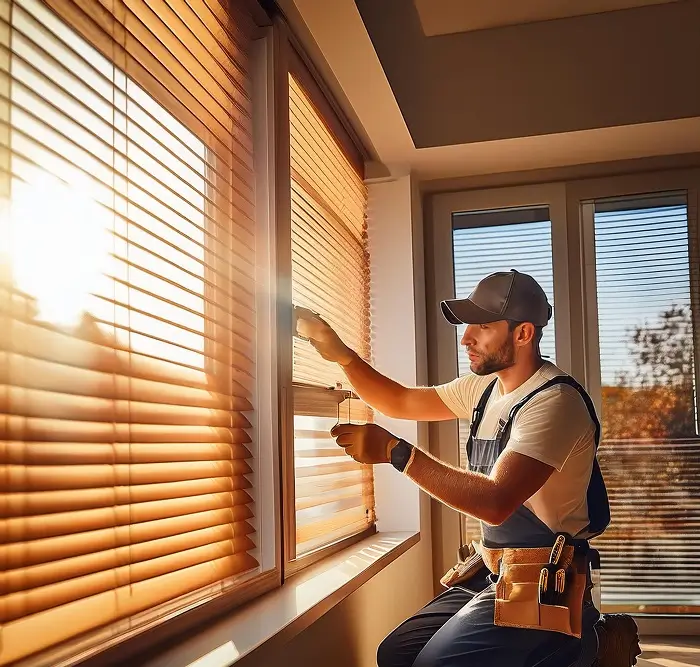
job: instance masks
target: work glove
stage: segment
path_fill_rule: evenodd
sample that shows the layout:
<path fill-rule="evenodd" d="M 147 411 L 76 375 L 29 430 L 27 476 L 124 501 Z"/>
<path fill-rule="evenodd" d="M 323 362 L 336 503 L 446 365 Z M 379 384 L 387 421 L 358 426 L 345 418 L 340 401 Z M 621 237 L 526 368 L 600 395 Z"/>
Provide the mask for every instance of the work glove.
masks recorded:
<path fill-rule="evenodd" d="M 295 307 L 296 330 L 299 335 L 308 339 L 311 344 L 324 359 L 346 366 L 355 358 L 355 354 L 340 338 L 330 325 L 317 314 L 307 308 Z"/>
<path fill-rule="evenodd" d="M 399 443 L 399 439 L 385 429 L 375 424 L 358 425 L 354 424 L 337 424 L 331 431 L 331 436 L 335 438 L 338 445 L 344 448 L 346 453 L 358 462 L 368 464 L 389 463 L 391 459 L 391 450 Z"/>

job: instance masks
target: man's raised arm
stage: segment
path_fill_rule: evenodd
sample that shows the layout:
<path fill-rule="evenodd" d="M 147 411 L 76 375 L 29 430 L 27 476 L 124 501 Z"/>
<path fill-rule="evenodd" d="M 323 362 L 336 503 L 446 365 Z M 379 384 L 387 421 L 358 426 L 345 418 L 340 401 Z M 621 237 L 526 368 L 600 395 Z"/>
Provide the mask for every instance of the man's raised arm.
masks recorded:
<path fill-rule="evenodd" d="M 308 340 L 324 359 L 339 364 L 356 392 L 368 405 L 389 417 L 419 421 L 439 421 L 457 418 L 444 403 L 434 388 L 428 387 L 407 387 L 383 375 L 363 360 L 343 342 L 334 330 L 318 315 L 307 309 L 295 307 L 297 333 Z"/>

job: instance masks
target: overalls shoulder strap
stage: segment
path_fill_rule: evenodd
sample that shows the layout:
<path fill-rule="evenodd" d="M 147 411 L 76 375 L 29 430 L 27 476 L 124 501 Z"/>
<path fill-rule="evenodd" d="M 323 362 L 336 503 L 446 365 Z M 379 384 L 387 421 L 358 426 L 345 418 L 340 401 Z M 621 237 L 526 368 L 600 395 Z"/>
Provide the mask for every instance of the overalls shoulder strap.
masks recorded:
<path fill-rule="evenodd" d="M 587 493 L 587 500 L 590 524 L 587 531 L 586 540 L 602 533 L 610 523 L 610 510 L 607 492 L 601 470 L 596 455 L 593 465 Z M 559 384 L 565 384 L 574 388 L 583 399 L 595 428 L 595 441 L 596 453 L 600 443 L 601 435 L 601 426 L 592 400 L 584 388 L 573 378 L 567 375 L 563 375 L 552 378 L 526 396 L 512 407 L 505 425 L 502 430 L 502 442 L 504 446 L 510 435 L 510 431 L 515 417 L 520 409 L 530 400 L 539 393 Z"/>
<path fill-rule="evenodd" d="M 601 430 L 601 426 L 592 400 L 584 388 L 573 377 L 566 375 L 561 375 L 550 379 L 527 395 L 511 408 L 507 421 L 503 428 L 504 438 L 507 440 L 514 419 L 521 408 L 535 396 L 544 391 L 554 386 L 562 384 L 568 385 L 574 388 L 579 393 L 585 404 L 595 428 L 595 444 L 597 449 L 600 442 Z"/>
<path fill-rule="evenodd" d="M 498 380 L 496 377 L 486 388 L 482 394 L 476 406 L 473 410 L 468 441 L 466 446 L 468 459 L 469 457 L 470 459 L 474 437 L 476 438 L 479 426 L 483 418 L 487 403 Z"/>

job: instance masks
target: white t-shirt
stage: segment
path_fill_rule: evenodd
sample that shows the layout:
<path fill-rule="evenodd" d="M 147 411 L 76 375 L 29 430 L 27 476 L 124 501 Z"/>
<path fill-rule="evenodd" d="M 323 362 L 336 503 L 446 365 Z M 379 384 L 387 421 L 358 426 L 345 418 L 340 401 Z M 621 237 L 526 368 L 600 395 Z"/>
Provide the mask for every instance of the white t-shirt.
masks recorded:
<path fill-rule="evenodd" d="M 553 467 L 555 471 L 541 489 L 524 504 L 554 532 L 566 532 L 575 536 L 589 524 L 586 495 L 595 454 L 595 427 L 581 395 L 571 386 L 560 384 L 543 391 L 526 403 L 516 415 L 506 448 L 534 458 Z M 493 389 L 476 436 L 487 440 L 495 437 L 500 419 L 506 420 L 513 405 L 555 376 L 565 374 L 553 364 L 546 361 L 537 372 L 517 389 L 504 395 L 499 381 Z M 459 418 L 471 421 L 472 413 L 484 391 L 495 376 L 480 376 L 468 374 L 436 388 L 437 393 L 449 409 Z"/>

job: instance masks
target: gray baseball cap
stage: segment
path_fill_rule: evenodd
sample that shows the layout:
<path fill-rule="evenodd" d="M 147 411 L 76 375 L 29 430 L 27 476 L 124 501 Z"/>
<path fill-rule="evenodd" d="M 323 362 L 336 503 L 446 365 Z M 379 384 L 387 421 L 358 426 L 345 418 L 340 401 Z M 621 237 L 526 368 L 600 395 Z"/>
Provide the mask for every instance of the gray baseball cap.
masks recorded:
<path fill-rule="evenodd" d="M 448 322 L 454 325 L 465 324 L 484 324 L 501 320 L 512 320 L 518 322 L 529 322 L 536 326 L 545 326 L 551 317 L 552 309 L 542 288 L 532 276 L 513 270 L 494 273 L 482 279 L 467 298 L 441 301 L 442 313 Z"/>

